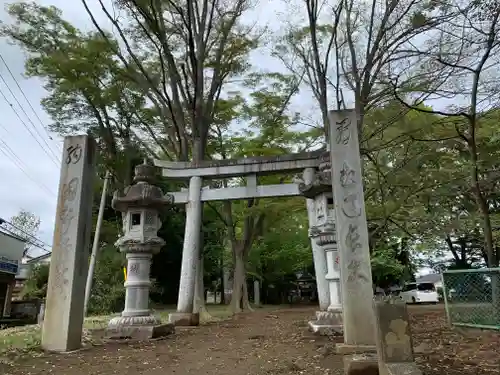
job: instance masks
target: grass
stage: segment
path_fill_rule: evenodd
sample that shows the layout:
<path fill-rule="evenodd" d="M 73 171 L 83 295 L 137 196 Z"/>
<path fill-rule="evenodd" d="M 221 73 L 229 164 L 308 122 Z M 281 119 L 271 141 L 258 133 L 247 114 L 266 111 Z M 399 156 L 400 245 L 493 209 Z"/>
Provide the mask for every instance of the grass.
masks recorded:
<path fill-rule="evenodd" d="M 40 325 L 28 325 L 0 330 L 0 358 L 10 354 L 21 353 L 30 351 L 34 351 L 40 348 L 41 338 L 41 329 Z M 215 320 L 221 320 L 230 318 L 232 314 L 228 305 L 207 305 L 207 309 L 210 315 L 202 315 L 200 318 L 202 324 Z M 120 314 L 109 314 L 111 315 L 92 316 L 85 319 L 84 324 L 84 329 L 93 330 L 105 329 L 110 319 Z M 175 311 L 175 306 L 153 308 L 153 313 L 160 318 L 163 322 L 167 322 L 169 313 Z"/>

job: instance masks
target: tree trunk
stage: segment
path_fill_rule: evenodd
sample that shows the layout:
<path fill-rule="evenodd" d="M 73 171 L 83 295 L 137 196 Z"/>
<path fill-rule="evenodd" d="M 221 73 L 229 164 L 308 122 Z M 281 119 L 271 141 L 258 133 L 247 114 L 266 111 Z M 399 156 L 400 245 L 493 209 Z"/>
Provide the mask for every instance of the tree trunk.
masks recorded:
<path fill-rule="evenodd" d="M 233 286 L 232 291 L 231 305 L 231 309 L 234 314 L 240 313 L 245 306 L 241 303 L 243 296 L 244 292 L 245 274 L 245 266 L 243 250 L 244 249 L 238 248 L 237 249 L 233 249 L 234 259 Z M 248 302 L 248 295 L 247 300 Z"/>
<path fill-rule="evenodd" d="M 199 313 L 200 321 L 208 321 L 213 320 L 213 318 L 206 308 L 205 294 L 204 289 L 204 282 L 203 278 L 204 273 L 203 256 L 201 256 L 197 264 L 196 276 L 195 293 L 193 304 L 193 313 Z"/>
<path fill-rule="evenodd" d="M 221 295 L 220 304 L 222 304 L 222 305 L 226 303 L 225 298 L 225 288 L 226 284 L 224 278 L 225 280 L 224 269 L 224 260 L 223 262 L 224 256 L 224 252 L 222 252 L 220 260 L 220 276 L 219 274 L 220 280 L 220 291 Z"/>

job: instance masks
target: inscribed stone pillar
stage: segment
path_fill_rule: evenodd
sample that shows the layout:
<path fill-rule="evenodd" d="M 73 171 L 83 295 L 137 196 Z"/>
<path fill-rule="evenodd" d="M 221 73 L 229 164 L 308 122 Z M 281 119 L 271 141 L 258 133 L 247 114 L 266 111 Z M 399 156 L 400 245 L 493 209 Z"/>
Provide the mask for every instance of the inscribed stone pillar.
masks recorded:
<path fill-rule="evenodd" d="M 65 137 L 64 143 L 52 252 L 47 292 L 45 316 L 42 333 L 42 346 L 45 350 L 63 352 L 75 350 L 81 347 L 83 320 L 83 307 L 88 264 L 88 260 L 92 212 L 92 203 L 94 168 L 95 144 L 93 139 L 85 135 Z"/>
<path fill-rule="evenodd" d="M 364 197 L 361 170 L 361 162 L 357 126 L 357 118 L 355 110 L 330 111 L 330 144 L 331 156 L 333 193 L 335 197 L 335 209 L 337 232 L 337 240 L 340 245 L 341 284 L 343 304 L 344 347 L 355 347 L 359 350 L 364 348 L 368 351 L 375 350 L 375 317 L 372 304 L 373 299 L 372 278 Z"/>
<path fill-rule="evenodd" d="M 127 278 L 124 285 L 126 289 L 125 306 L 121 316 L 115 317 L 110 320 L 106 333 L 108 338 L 123 338 L 146 339 L 163 336 L 173 332 L 173 325 L 163 324 L 158 318 L 151 314 L 149 307 L 150 271 L 152 256 L 160 251 L 166 242 L 156 235 L 161 226 L 161 222 L 158 213 L 167 205 L 173 203 L 173 197 L 169 196 L 164 197 L 161 189 L 153 184 L 156 168 L 145 163 L 135 167 L 134 185 L 128 186 L 123 193 L 115 192 L 112 203 L 113 208 L 122 213 L 124 235 L 117 240 L 115 244 L 126 255 L 127 263 Z"/>
<path fill-rule="evenodd" d="M 202 222 L 202 211 L 203 205 L 201 201 L 202 181 L 201 177 L 195 176 L 190 179 L 188 195 L 188 202 L 186 205 L 186 219 L 182 258 L 179 290 L 177 308 L 177 312 L 169 314 L 169 322 L 181 326 L 199 325 L 199 314 L 193 313 L 193 303 L 195 294 L 196 278 L 196 272 L 200 249 L 200 234 Z"/>
<path fill-rule="evenodd" d="M 311 238 L 311 243 L 316 279 L 319 304 L 320 311 L 326 311 L 330 303 L 329 296 L 328 283 L 326 279 L 327 267 L 325 253 L 313 238 Z M 310 198 L 306 198 L 306 203 L 309 225 L 309 230 L 316 225 L 316 213 L 315 200 Z M 315 178 L 315 172 L 314 168 L 305 168 L 303 175 L 303 182 L 305 185 L 309 185 L 313 183 Z"/>

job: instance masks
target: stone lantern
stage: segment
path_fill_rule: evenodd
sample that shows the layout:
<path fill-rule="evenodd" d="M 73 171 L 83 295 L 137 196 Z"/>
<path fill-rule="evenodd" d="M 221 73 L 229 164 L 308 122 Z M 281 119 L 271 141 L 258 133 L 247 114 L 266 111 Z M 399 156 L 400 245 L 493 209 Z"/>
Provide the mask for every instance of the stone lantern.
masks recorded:
<path fill-rule="evenodd" d="M 149 308 L 150 270 L 152 256 L 160 251 L 165 241 L 156 235 L 161 226 L 159 212 L 174 201 L 172 196 L 164 196 L 162 190 L 153 184 L 156 168 L 145 162 L 135 167 L 134 184 L 125 188 L 124 193 L 115 192 L 112 203 L 113 208 L 122 213 L 124 235 L 117 240 L 115 244 L 126 255 L 127 263 L 127 277 L 124 285 L 126 289 L 125 306 L 121 316 L 111 319 L 108 325 L 107 336 L 111 338 L 123 338 L 146 339 L 162 336 L 173 332 L 174 328 L 171 324 L 162 324 L 160 320 L 152 314 Z"/>
<path fill-rule="evenodd" d="M 308 184 L 303 183 L 299 184 L 299 189 L 303 196 L 307 198 L 314 199 L 314 203 L 316 220 L 316 225 L 311 227 L 309 231 L 309 235 L 323 250 L 326 258 L 327 272 L 325 277 L 328 282 L 329 305 L 326 311 L 317 311 L 316 316 L 316 320 L 309 322 L 309 326 L 312 331 L 320 334 L 329 335 L 342 334 L 342 309 L 340 283 L 340 267 L 338 246 L 337 246 L 335 218 L 332 189 L 330 154 L 328 150 L 320 156 L 320 164 L 312 182 Z"/>

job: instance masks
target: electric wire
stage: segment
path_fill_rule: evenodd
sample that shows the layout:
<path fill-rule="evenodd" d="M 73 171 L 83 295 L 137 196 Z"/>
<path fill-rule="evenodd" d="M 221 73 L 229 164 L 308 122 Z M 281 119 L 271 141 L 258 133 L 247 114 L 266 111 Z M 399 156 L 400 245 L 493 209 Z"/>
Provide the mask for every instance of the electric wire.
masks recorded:
<path fill-rule="evenodd" d="M 46 141 L 42 135 L 41 135 L 31 119 L 28 115 L 15 95 L 7 83 L 2 75 L 0 73 L 0 78 L 9 91 L 12 96 L 19 106 L 31 124 L 33 128 L 40 138 L 45 144 L 52 155 L 51 156 L 40 142 L 32 131 L 24 121 L 19 114 L 12 103 L 8 99 L 3 91 L 0 90 L 0 94 L 2 95 L 4 99 L 10 106 L 24 126 L 39 145 L 45 153 L 57 166 L 61 163 L 57 156 Z"/>
<path fill-rule="evenodd" d="M 61 146 L 57 143 L 56 143 L 45 125 L 34 108 L 31 102 L 28 98 L 24 91 L 21 87 L 18 81 L 12 72 L 6 61 L 1 53 L 0 54 L 0 59 L 5 66 L 9 74 L 15 83 L 25 100 L 33 113 L 44 130 L 48 138 L 53 141 L 58 149 L 58 152 L 62 150 Z"/>
<path fill-rule="evenodd" d="M 29 244 L 38 248 L 46 253 L 50 253 L 52 252 L 45 247 L 47 247 L 51 250 L 52 246 L 46 243 L 34 235 L 27 232 L 8 221 L 0 217 L 0 229 L 10 234 L 21 238 Z M 6 224 L 10 227 L 5 227 L 4 224 Z"/>
<path fill-rule="evenodd" d="M 27 177 L 39 187 L 52 198 L 56 197 L 56 194 L 52 191 L 44 184 L 38 181 L 31 176 L 31 174 L 26 171 L 26 165 L 22 161 L 4 141 L 0 138 L 0 151 Z"/>

